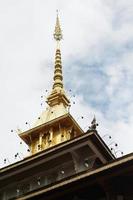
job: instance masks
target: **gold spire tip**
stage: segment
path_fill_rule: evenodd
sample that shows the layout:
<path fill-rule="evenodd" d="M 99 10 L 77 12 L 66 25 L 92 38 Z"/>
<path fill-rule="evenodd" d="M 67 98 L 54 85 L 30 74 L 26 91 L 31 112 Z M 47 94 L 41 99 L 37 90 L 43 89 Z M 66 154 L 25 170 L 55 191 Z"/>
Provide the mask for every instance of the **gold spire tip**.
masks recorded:
<path fill-rule="evenodd" d="M 56 41 L 60 41 L 62 38 L 62 31 L 60 25 L 58 13 L 58 10 L 55 11 L 57 12 L 56 23 L 54 33 L 54 38 Z"/>

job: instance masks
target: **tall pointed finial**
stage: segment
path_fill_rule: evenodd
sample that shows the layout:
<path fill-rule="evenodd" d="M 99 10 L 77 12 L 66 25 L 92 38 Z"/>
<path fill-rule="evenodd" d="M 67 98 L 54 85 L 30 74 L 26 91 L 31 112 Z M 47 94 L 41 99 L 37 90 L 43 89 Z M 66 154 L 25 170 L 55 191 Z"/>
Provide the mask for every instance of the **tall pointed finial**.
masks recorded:
<path fill-rule="evenodd" d="M 53 89 L 56 88 L 63 88 L 63 81 L 62 70 L 61 55 L 60 49 L 59 47 L 59 43 L 62 38 L 62 32 L 60 26 L 59 18 L 58 14 L 58 10 L 57 9 L 56 25 L 55 24 L 54 38 L 57 42 L 56 52 L 55 57 L 55 67 L 54 76 L 54 80 Z"/>
<path fill-rule="evenodd" d="M 61 53 L 59 44 L 61 39 L 62 39 L 62 33 L 59 20 L 58 13 L 58 9 L 57 12 L 56 23 L 54 33 L 54 39 L 55 39 L 57 43 L 55 55 L 55 59 L 54 74 L 53 81 L 54 79 L 52 91 L 50 95 L 49 95 L 47 99 L 47 103 L 51 106 L 63 104 L 65 108 L 69 106 L 70 106 L 70 102 L 65 93 L 65 92 L 63 84 L 63 77 L 62 70 Z"/>
<path fill-rule="evenodd" d="M 61 40 L 62 38 L 62 31 L 60 27 L 59 17 L 58 14 L 58 10 L 55 12 L 57 12 L 56 23 L 55 29 L 54 32 L 54 38 L 57 42 Z"/>

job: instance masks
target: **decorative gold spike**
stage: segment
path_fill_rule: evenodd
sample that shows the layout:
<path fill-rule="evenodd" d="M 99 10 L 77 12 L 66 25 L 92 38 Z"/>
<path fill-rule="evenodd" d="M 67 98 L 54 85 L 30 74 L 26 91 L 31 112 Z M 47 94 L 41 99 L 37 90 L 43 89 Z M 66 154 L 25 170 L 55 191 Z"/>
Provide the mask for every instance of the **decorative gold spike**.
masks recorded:
<path fill-rule="evenodd" d="M 62 67 L 61 58 L 61 53 L 59 45 L 60 41 L 62 38 L 62 32 L 60 26 L 58 14 L 58 10 L 57 12 L 56 24 L 55 28 L 54 37 L 57 43 L 56 51 L 55 56 L 55 64 L 54 75 L 53 80 L 54 78 L 53 88 L 51 94 L 48 96 L 47 101 L 48 105 L 51 107 L 56 105 L 60 105 L 63 104 L 66 109 L 69 105 L 70 107 L 70 102 L 67 97 L 64 90 L 63 83 Z"/>
<path fill-rule="evenodd" d="M 60 49 L 58 49 L 56 50 L 55 61 L 55 67 L 54 76 L 54 80 L 53 89 L 57 88 L 55 87 L 62 88 L 63 88 L 63 82 L 62 69 L 61 58 L 61 54 Z"/>
<path fill-rule="evenodd" d="M 60 41 L 62 38 L 62 31 L 61 31 L 59 19 L 58 14 L 58 9 L 57 11 L 56 24 L 54 33 L 53 36 L 54 34 L 54 38 L 56 41 Z"/>
<path fill-rule="evenodd" d="M 57 42 L 57 45 L 55 57 L 55 65 L 54 76 L 53 80 L 54 79 L 53 89 L 58 88 L 63 88 L 63 81 L 62 70 L 61 55 L 60 49 L 59 46 L 59 42 L 62 38 L 62 32 L 60 26 L 58 14 L 58 9 L 57 11 L 56 24 L 55 28 L 54 37 Z"/>

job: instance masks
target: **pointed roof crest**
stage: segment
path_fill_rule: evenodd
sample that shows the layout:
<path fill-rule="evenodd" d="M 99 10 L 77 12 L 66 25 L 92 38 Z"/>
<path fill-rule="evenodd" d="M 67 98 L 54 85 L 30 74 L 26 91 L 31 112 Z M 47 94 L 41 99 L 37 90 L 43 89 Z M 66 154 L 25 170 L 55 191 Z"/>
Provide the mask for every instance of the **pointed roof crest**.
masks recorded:
<path fill-rule="evenodd" d="M 56 41 L 60 41 L 62 38 L 63 37 L 62 32 L 60 25 L 58 13 L 58 9 L 57 12 L 56 23 L 54 32 L 53 36 L 54 34 L 54 38 Z"/>

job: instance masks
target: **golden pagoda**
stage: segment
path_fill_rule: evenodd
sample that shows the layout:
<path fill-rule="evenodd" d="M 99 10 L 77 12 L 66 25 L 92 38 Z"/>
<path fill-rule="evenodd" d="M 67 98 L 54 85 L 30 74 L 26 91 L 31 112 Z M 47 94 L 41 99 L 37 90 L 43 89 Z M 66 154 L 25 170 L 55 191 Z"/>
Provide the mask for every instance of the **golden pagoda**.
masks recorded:
<path fill-rule="evenodd" d="M 69 112 L 70 102 L 66 94 L 63 83 L 62 67 L 61 56 L 60 43 L 62 39 L 62 31 L 60 25 L 59 19 L 58 12 L 57 13 L 55 29 L 53 36 L 56 41 L 56 45 L 55 60 L 54 70 L 53 85 L 52 90 L 46 101 L 48 105 L 48 106 L 45 111 L 43 111 L 34 125 L 33 128 L 25 132 L 18 134 L 21 138 L 29 147 L 31 154 L 34 154 L 40 151 L 48 148 L 65 141 L 73 138 L 79 135 L 83 134 L 83 130 L 81 129 L 77 123 L 70 114 Z"/>

